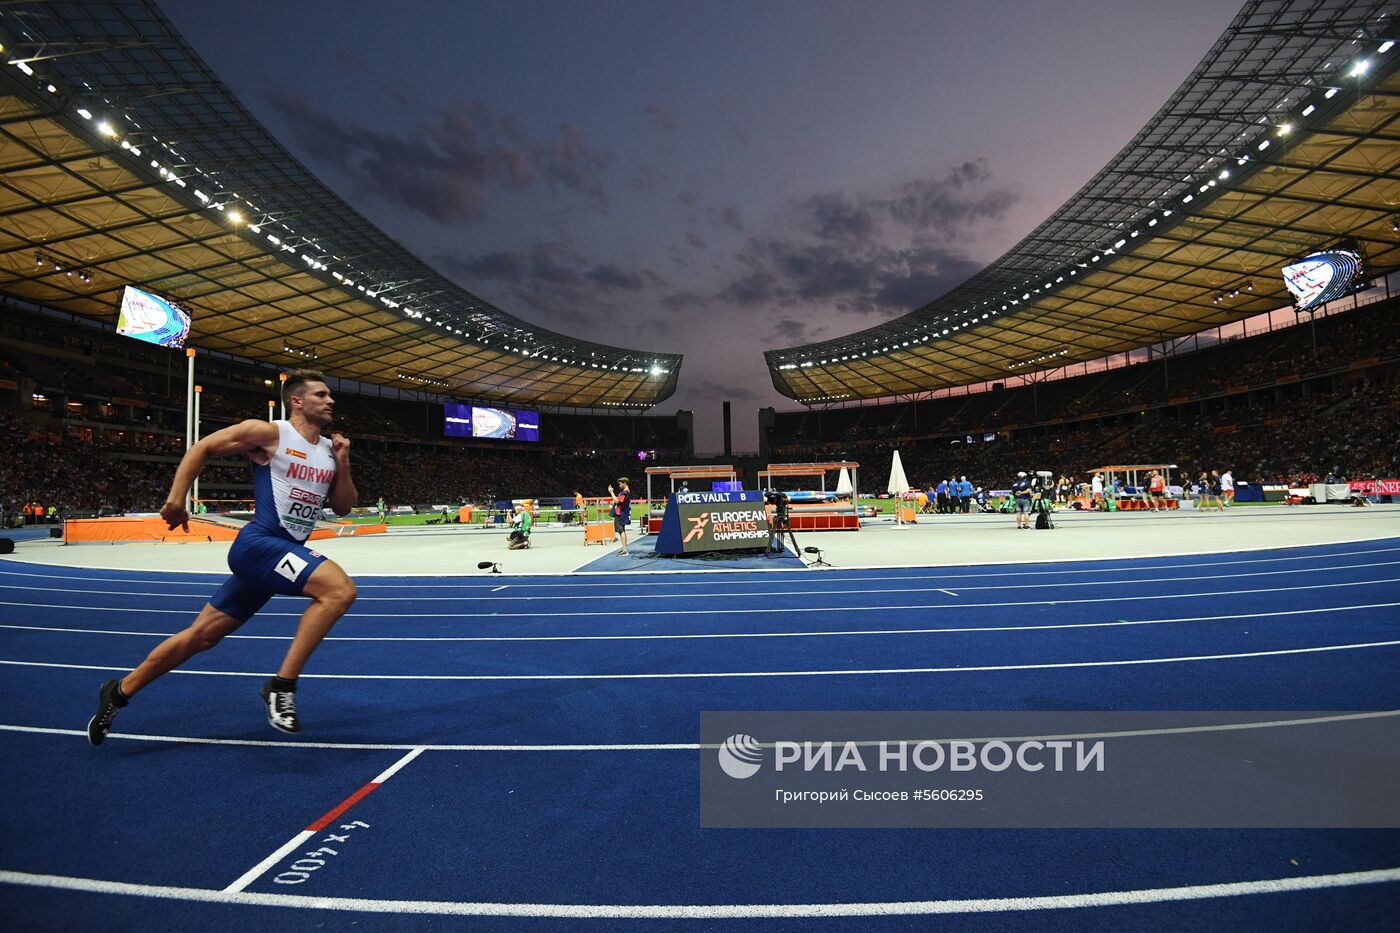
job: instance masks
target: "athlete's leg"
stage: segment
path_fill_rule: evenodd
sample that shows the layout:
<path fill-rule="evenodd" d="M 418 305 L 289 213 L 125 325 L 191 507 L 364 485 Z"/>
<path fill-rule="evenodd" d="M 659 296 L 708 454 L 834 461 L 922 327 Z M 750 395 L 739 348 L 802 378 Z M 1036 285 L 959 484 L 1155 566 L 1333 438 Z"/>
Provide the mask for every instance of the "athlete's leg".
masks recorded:
<path fill-rule="evenodd" d="M 310 597 L 312 602 L 303 613 L 291 645 L 278 672 L 280 678 L 291 681 L 298 677 L 310 656 L 338 619 L 350 608 L 356 597 L 356 586 L 340 566 L 330 560 L 324 560 L 311 574 L 302 588 L 303 595 Z"/>
<path fill-rule="evenodd" d="M 221 639 L 241 626 L 243 621 L 207 603 L 190 626 L 165 640 L 154 649 L 141 664 L 122 679 L 120 687 L 122 694 L 129 698 L 149 683 L 181 665 L 191 657 L 216 645 Z"/>

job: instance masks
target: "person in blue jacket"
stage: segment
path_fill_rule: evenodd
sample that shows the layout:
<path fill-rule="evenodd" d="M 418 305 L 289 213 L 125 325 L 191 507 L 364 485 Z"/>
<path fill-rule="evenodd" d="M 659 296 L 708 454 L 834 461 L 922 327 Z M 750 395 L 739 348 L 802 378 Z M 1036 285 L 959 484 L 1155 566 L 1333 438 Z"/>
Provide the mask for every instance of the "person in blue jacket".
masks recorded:
<path fill-rule="evenodd" d="M 966 514 L 970 512 L 974 491 L 973 484 L 967 480 L 966 476 L 961 476 L 958 485 L 958 493 L 961 511 L 962 513 Z"/>

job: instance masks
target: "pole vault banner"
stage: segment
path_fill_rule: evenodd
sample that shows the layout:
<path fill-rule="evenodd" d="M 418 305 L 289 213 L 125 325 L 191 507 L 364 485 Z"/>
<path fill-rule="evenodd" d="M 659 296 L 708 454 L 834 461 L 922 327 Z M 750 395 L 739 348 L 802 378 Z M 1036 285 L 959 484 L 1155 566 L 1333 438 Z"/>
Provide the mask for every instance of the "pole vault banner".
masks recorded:
<path fill-rule="evenodd" d="M 728 550 L 763 548 L 769 540 L 769 527 L 762 493 L 757 490 L 720 492 L 678 493 L 668 499 L 656 545 L 657 554 L 673 556 Z"/>

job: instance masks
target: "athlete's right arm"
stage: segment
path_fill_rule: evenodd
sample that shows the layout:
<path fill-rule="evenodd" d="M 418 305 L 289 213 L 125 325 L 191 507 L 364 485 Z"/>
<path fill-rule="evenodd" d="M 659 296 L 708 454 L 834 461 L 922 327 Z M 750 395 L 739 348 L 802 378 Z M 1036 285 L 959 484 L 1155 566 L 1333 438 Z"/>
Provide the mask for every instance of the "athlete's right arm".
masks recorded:
<path fill-rule="evenodd" d="M 209 458 L 249 452 L 262 448 L 275 448 L 279 438 L 279 429 L 275 423 L 250 419 L 213 433 L 203 438 L 187 450 L 179 465 L 167 499 L 159 512 L 172 531 L 178 525 L 188 531 L 189 515 L 185 506 L 186 497 L 194 481 Z"/>

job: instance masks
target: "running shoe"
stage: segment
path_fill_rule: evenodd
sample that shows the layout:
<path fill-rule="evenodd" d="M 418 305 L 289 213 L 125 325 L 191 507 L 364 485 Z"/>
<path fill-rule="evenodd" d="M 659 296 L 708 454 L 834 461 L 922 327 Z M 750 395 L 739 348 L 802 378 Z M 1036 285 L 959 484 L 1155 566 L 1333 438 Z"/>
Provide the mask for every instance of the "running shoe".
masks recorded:
<path fill-rule="evenodd" d="M 261 688 L 261 694 L 266 708 L 268 723 L 280 731 L 290 733 L 298 733 L 301 729 L 295 706 L 295 691 L 275 691 L 273 680 L 269 679 Z"/>
<path fill-rule="evenodd" d="M 115 679 L 103 683 L 99 691 L 99 705 L 96 713 L 89 722 L 87 730 L 90 744 L 97 747 L 104 741 L 118 711 L 127 705 L 129 700 L 118 695 L 117 691 L 120 681 Z"/>

